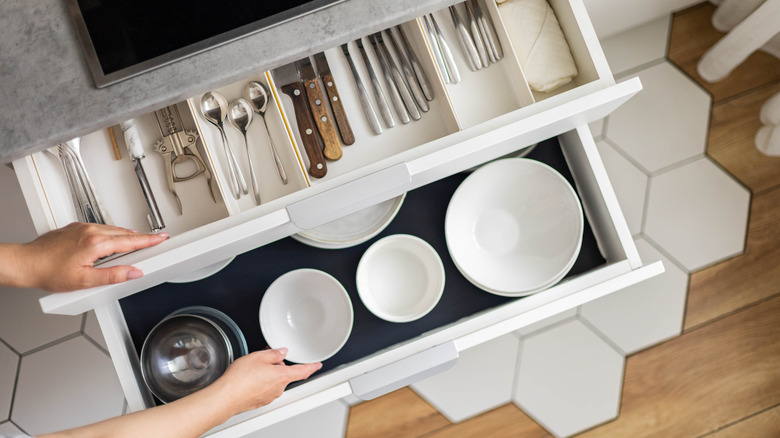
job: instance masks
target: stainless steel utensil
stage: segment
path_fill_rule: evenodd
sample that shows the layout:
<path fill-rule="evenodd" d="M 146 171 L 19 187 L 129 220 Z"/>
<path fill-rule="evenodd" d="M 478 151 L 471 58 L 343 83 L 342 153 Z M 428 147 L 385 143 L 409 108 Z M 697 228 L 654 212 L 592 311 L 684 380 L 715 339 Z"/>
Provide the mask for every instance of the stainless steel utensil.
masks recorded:
<path fill-rule="evenodd" d="M 380 67 L 385 81 L 385 83 L 396 113 L 403 124 L 408 124 L 411 120 L 409 113 L 406 108 L 399 92 L 399 90 L 394 80 L 390 71 L 390 67 L 388 62 L 382 51 L 379 49 L 377 40 L 374 35 L 368 37 L 372 47 L 380 63 Z"/>
<path fill-rule="evenodd" d="M 499 61 L 503 58 L 503 50 L 497 35 L 493 21 L 479 0 L 470 0 L 476 15 L 476 19 L 485 42 L 491 56 L 491 61 L 495 63 Z"/>
<path fill-rule="evenodd" d="M 224 122 L 227 116 L 228 104 L 226 99 L 219 92 L 211 91 L 204 94 L 201 100 L 200 108 L 203 115 L 206 120 L 215 125 L 220 132 L 228 166 L 228 177 L 233 195 L 235 199 L 239 199 L 242 191 L 246 195 L 248 192 L 248 188 L 244 177 L 241 171 L 236 158 L 230 146 L 224 131 Z"/>
<path fill-rule="evenodd" d="M 342 44 L 341 48 L 347 60 L 357 87 L 360 102 L 367 120 L 373 132 L 377 135 L 382 133 L 382 129 L 375 110 L 368 96 L 368 94 L 352 59 L 347 44 Z"/>
<path fill-rule="evenodd" d="M 46 150 L 59 159 L 63 168 L 71 195 L 78 222 L 86 222 L 97 223 L 93 209 L 86 194 L 84 186 L 79 178 L 73 162 L 72 156 L 64 145 L 57 145 Z"/>
<path fill-rule="evenodd" d="M 426 112 L 430 109 L 429 108 L 427 101 L 416 79 L 410 63 L 408 59 L 408 55 L 405 51 L 403 45 L 398 42 L 392 32 L 389 29 L 382 32 L 387 45 L 396 53 L 400 63 L 400 68 L 406 83 L 412 94 L 417 105 L 421 111 Z"/>
<path fill-rule="evenodd" d="M 372 87 L 371 88 L 380 112 L 387 127 L 390 128 L 395 126 L 395 120 L 392 115 L 385 96 L 375 71 L 370 61 L 365 47 L 362 42 L 362 39 L 358 39 L 356 42 L 369 75 Z"/>
<path fill-rule="evenodd" d="M 448 72 L 447 67 L 444 61 L 440 47 L 429 15 L 426 15 L 421 18 L 424 24 L 424 29 L 431 48 L 432 55 L 445 84 L 454 83 Z"/>
<path fill-rule="evenodd" d="M 134 118 L 130 120 L 120 123 L 129 157 L 134 162 L 134 170 L 147 205 L 149 212 L 147 215 L 147 220 L 152 231 L 158 232 L 165 228 L 165 225 L 155 199 L 142 164 L 142 160 L 145 156 L 144 150 L 142 145 L 136 128 Z"/>
<path fill-rule="evenodd" d="M 458 36 L 459 42 L 465 59 L 471 71 L 476 71 L 482 69 L 482 64 L 476 47 L 459 13 L 454 5 L 449 7 L 449 11 Z"/>
<path fill-rule="evenodd" d="M 250 178 L 254 197 L 256 205 L 261 205 L 261 199 L 259 185 L 253 164 L 247 138 L 247 131 L 253 120 L 253 107 L 244 99 L 240 98 L 230 104 L 228 112 L 228 118 L 231 124 L 243 134 L 247 156 L 247 160 L 249 163 Z"/>
<path fill-rule="evenodd" d="M 276 148 L 266 121 L 265 116 L 270 100 L 269 96 L 269 92 L 267 88 L 263 83 L 256 81 L 251 81 L 245 85 L 243 92 L 243 96 L 251 105 L 255 112 L 259 115 L 263 122 L 268 139 L 272 156 L 280 178 L 285 185 L 289 182 L 279 154 Z"/>
<path fill-rule="evenodd" d="M 471 2 L 467 1 L 465 3 L 468 22 L 471 35 L 478 52 L 481 63 L 486 69 L 490 63 L 490 58 L 488 55 L 488 49 L 484 40 L 483 40 L 480 28 L 477 22 L 476 13 Z"/>
<path fill-rule="evenodd" d="M 389 65 L 392 78 L 395 83 L 402 98 L 404 104 L 412 119 L 418 120 L 422 117 L 406 81 L 401 73 L 400 69 L 391 54 L 384 40 L 382 33 L 379 32 L 374 35 L 377 42 L 381 56 L 385 58 L 388 65 Z"/>
<path fill-rule="evenodd" d="M 452 83 L 456 83 L 460 82 L 460 74 L 455 63 L 451 50 L 433 14 L 429 14 L 430 19 L 439 48 L 441 51 L 441 55 Z"/>
<path fill-rule="evenodd" d="M 400 35 L 401 42 L 406 52 L 409 56 L 409 60 L 411 64 L 417 80 L 427 100 L 432 101 L 434 97 L 432 88 L 426 74 L 425 73 L 404 31 L 399 25 L 391 29 L 395 37 L 396 34 Z"/>

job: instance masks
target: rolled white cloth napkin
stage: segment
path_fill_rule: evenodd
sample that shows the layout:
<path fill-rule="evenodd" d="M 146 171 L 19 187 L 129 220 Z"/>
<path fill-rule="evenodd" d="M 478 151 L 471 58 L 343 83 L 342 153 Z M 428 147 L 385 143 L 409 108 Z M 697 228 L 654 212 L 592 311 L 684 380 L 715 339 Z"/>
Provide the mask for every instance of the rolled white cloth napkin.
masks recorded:
<path fill-rule="evenodd" d="M 767 100 L 762 107 L 760 113 L 760 120 L 763 125 L 756 133 L 755 142 L 757 149 L 766 155 L 773 156 L 780 156 L 780 93 L 777 93 Z"/>
<path fill-rule="evenodd" d="M 578 73 L 577 68 L 564 35 L 553 10 L 546 0 L 507 0 L 498 4 L 499 9 L 510 39 L 517 55 L 531 89 L 542 92 L 548 92 L 570 82 Z"/>

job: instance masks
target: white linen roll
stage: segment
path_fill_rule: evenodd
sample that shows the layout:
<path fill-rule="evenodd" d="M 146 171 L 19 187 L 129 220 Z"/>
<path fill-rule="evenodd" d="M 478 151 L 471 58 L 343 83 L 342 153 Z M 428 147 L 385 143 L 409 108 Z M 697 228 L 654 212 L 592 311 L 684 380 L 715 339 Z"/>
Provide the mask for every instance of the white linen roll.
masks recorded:
<path fill-rule="evenodd" d="M 501 15 L 508 32 L 509 37 L 513 45 L 531 89 L 542 92 L 548 92 L 568 83 L 578 74 L 577 68 L 565 38 L 553 10 L 546 0 L 507 0 L 498 4 Z"/>

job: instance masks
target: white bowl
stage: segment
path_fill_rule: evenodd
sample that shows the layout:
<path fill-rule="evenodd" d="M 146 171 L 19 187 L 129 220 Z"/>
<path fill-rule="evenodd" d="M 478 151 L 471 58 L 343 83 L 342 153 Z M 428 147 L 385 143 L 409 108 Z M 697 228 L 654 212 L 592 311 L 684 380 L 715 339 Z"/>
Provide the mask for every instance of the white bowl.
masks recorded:
<path fill-rule="evenodd" d="M 581 205 L 574 189 L 558 172 L 545 164 L 530 159 L 506 159 L 489 163 L 468 176 L 455 192 L 449 204 L 445 220 L 445 233 L 448 249 L 456 266 L 466 278 L 478 287 L 489 292 L 507 296 L 521 296 L 543 290 L 563 278 L 573 265 L 579 253 L 584 229 L 584 219 Z"/>
<path fill-rule="evenodd" d="M 399 234 L 388 236 L 375 242 L 363 255 L 358 265 L 356 277 L 358 293 L 365 306 L 375 315 L 385 320 L 393 322 L 408 322 L 421 318 L 433 309 L 442 296 L 445 282 L 445 271 L 441 260 L 436 250 L 423 240 L 415 236 Z"/>
<path fill-rule="evenodd" d="M 287 361 L 299 363 L 306 363 L 322 361 L 331 357 L 343 347 L 350 335 L 352 329 L 354 316 L 351 301 L 344 287 L 331 275 L 315 269 L 298 269 L 284 274 L 275 280 L 267 289 L 261 301 L 259 315 L 261 331 L 268 345 L 273 348 L 288 348 Z"/>
<path fill-rule="evenodd" d="M 214 275 L 223 269 L 233 261 L 235 257 L 233 257 L 188 273 L 167 281 L 171 283 L 185 283 L 198 281 Z"/>
<path fill-rule="evenodd" d="M 314 247 L 326 249 L 339 249 L 351 247 L 367 241 L 374 237 L 386 228 L 396 216 L 405 198 L 406 193 L 396 197 L 379 203 L 312 229 L 303 231 L 290 237 L 303 243 Z"/>

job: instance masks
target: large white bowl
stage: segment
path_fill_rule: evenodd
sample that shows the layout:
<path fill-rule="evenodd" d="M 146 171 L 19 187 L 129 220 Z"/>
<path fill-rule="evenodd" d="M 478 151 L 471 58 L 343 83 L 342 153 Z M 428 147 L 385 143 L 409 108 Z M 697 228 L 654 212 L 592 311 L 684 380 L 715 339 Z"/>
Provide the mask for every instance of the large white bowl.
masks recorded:
<path fill-rule="evenodd" d="M 259 314 L 261 331 L 268 345 L 273 348 L 288 348 L 287 361 L 299 363 L 306 363 L 322 361 L 331 357 L 343 347 L 350 335 L 354 318 L 352 305 L 349 296 L 340 282 L 327 273 L 313 269 L 299 269 L 286 273 L 275 280 L 266 291 L 261 301 Z"/>
<path fill-rule="evenodd" d="M 408 322 L 421 318 L 433 309 L 442 296 L 445 282 L 445 271 L 438 253 L 425 241 L 415 236 L 399 234 L 385 237 L 374 243 L 363 255 L 358 265 L 356 277 L 358 293 L 365 306 L 376 316 L 391 322 Z"/>
<path fill-rule="evenodd" d="M 506 159 L 487 164 L 465 179 L 454 194 L 448 207 L 445 222 L 445 235 L 448 249 L 456 266 L 469 281 L 486 291 L 504 296 L 522 296 L 542 290 L 561 280 L 571 268 L 579 253 L 584 229 L 584 219 L 581 205 L 574 189 L 558 172 L 545 164 L 530 159 Z"/>

